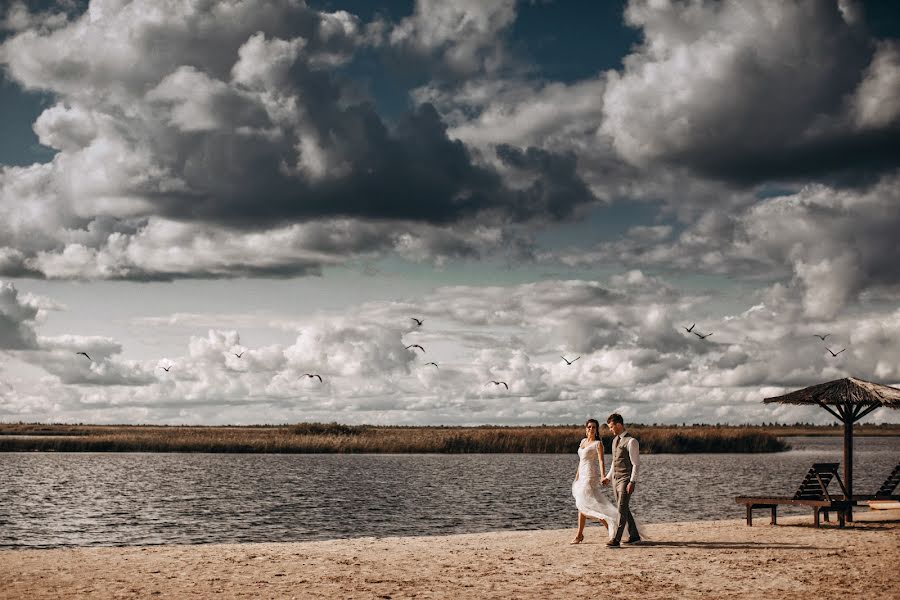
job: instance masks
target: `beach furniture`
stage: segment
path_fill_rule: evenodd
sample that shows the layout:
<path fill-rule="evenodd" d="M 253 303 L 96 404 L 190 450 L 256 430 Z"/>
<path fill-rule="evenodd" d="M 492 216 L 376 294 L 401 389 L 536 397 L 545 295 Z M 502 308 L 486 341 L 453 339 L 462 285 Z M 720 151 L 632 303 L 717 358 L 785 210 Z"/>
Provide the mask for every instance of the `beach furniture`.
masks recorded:
<path fill-rule="evenodd" d="M 853 500 L 857 502 L 862 501 L 900 501 L 900 494 L 895 493 L 897 488 L 900 483 L 900 463 L 893 470 L 875 493 L 871 495 L 854 495 Z"/>
<path fill-rule="evenodd" d="M 898 464 L 887 478 L 878 491 L 874 496 L 873 500 L 900 500 L 900 494 L 895 493 L 897 488 L 900 483 L 900 464 Z"/>
<path fill-rule="evenodd" d="M 900 464 L 898 464 L 888 476 L 875 494 L 869 495 L 852 495 L 853 505 L 864 504 L 868 505 L 870 509 L 891 509 L 900 508 L 900 494 L 895 494 L 896 489 L 900 483 Z M 824 519 L 828 522 L 828 513 L 826 508 L 823 512 Z M 846 498 L 838 498 L 842 500 Z"/>
<path fill-rule="evenodd" d="M 735 501 L 746 506 L 746 517 L 748 526 L 752 526 L 752 510 L 760 508 L 768 508 L 771 512 L 771 524 L 777 524 L 776 510 L 778 505 L 795 505 L 812 507 L 814 523 L 817 528 L 820 524 L 820 513 L 824 513 L 827 521 L 829 511 L 838 513 L 840 527 L 844 527 L 846 516 L 852 503 L 846 500 L 847 492 L 838 473 L 838 463 L 814 463 L 804 478 L 794 496 L 790 497 L 738 496 Z M 843 492 L 842 496 L 832 496 L 828 491 L 828 484 L 835 479 Z"/>
<path fill-rule="evenodd" d="M 845 493 L 847 497 L 853 498 L 853 424 L 879 408 L 884 407 L 900 410 L 900 389 L 851 377 L 841 379 L 815 385 L 780 396 L 765 398 L 764 403 L 778 403 L 820 406 L 841 422 L 844 429 L 843 462 Z M 852 504 L 846 514 L 846 520 L 853 521 Z"/>

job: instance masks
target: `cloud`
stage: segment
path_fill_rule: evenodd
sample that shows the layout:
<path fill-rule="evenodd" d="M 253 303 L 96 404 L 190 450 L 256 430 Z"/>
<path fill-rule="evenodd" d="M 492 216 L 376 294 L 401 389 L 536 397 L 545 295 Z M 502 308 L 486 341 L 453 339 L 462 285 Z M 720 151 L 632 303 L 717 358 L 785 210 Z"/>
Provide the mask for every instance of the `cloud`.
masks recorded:
<path fill-rule="evenodd" d="M 900 103 L 897 99 L 900 95 L 900 44 L 895 40 L 886 40 L 879 42 L 874 56 L 850 102 L 855 125 L 860 130 L 885 128 L 896 124 L 900 118 Z"/>
<path fill-rule="evenodd" d="M 316 276 L 339 264 L 375 264 L 384 255 L 439 265 L 488 257 L 622 271 L 601 280 L 553 279 L 518 285 L 447 286 L 410 301 L 372 303 L 289 323 L 300 332 L 293 344 L 244 345 L 236 329 L 271 320 L 265 315 L 173 315 L 170 326 L 213 327 L 170 355 L 135 361 L 116 339 L 70 334 L 39 336 L 47 312 L 65 308 L 49 299 L 0 286 L 0 348 L 33 378 L 3 392 L 0 413 L 128 420 L 253 422 L 307 418 L 378 422 L 569 422 L 617 408 L 634 420 L 749 420 L 798 414 L 759 406 L 760 395 L 850 374 L 887 382 L 900 380 L 896 367 L 897 219 L 900 53 L 896 40 L 875 40 L 866 29 L 864 14 L 854 2 L 740 3 L 632 1 L 624 16 L 645 35 L 617 71 L 598 72 L 579 81 L 547 81 L 510 51 L 517 4 L 417 2 L 413 13 L 397 22 L 364 22 L 346 11 L 320 11 L 292 0 L 243 0 L 231 4 L 140 0 L 129 3 L 93 2 L 87 12 L 30 13 L 21 3 L 6 12 L 0 61 L 13 82 L 56 97 L 32 125 L 40 141 L 58 152 L 46 165 L 0 166 L 0 275 L 20 278 L 162 280 L 205 278 Z M 631 224 L 622 237 L 587 248 L 546 248 L 536 232 L 603 203 L 658 205 L 657 219 Z M 383 117 L 383 98 L 369 98 L 357 73 L 373 61 L 415 79 L 410 112 Z M 834 361 L 810 334 L 828 330 L 849 349 Z M 714 336 L 703 342 L 680 328 L 693 322 Z M 698 274 L 715 275 L 712 291 L 695 292 Z M 403 348 L 414 341 L 428 348 L 425 357 Z M 426 317 L 426 327 L 413 328 L 412 315 Z M 484 384 L 509 379 L 510 391 Z M 582 356 L 569 366 L 558 357 Z M 325 382 L 303 377 L 319 371 Z"/>
<path fill-rule="evenodd" d="M 10 260 L 9 269 L 13 275 L 24 269 L 55 279 L 84 278 L 148 281 L 187 278 L 229 278 L 246 276 L 286 277 L 321 274 L 323 267 L 343 264 L 350 260 L 369 261 L 390 252 L 417 263 L 428 261 L 440 264 L 452 259 L 472 259 L 508 251 L 516 256 L 529 254 L 530 238 L 511 229 L 468 221 L 452 226 L 439 226 L 410 222 L 384 222 L 349 219 L 318 220 L 257 231 L 235 231 L 225 226 L 184 222 L 153 217 L 130 232 L 104 231 L 102 226 L 91 226 L 80 235 L 68 236 L 72 241 L 60 247 L 36 251 L 33 257 Z"/>
<path fill-rule="evenodd" d="M 594 199 L 610 201 L 625 196 L 634 199 L 658 198 L 662 189 L 671 189 L 671 184 L 648 191 L 648 177 L 618 156 L 611 142 L 599 131 L 603 112 L 602 100 L 605 87 L 605 77 L 599 76 L 571 83 L 555 82 L 513 77 L 483 75 L 468 78 L 456 86 L 447 86 L 437 82 L 430 82 L 412 91 L 412 97 L 418 103 L 432 103 L 449 124 L 448 135 L 477 150 L 480 158 L 499 172 L 509 186 L 519 187 L 523 179 L 523 172 L 510 168 L 508 148 L 529 154 L 544 153 L 558 163 L 569 161 L 572 165 L 573 184 L 586 187 Z M 552 177 L 551 173 L 534 171 L 524 177 L 525 182 Z"/>
<path fill-rule="evenodd" d="M 736 207 L 730 212 L 709 208 L 677 235 L 667 226 L 631 229 L 619 240 L 602 243 L 590 249 L 539 253 L 540 260 L 576 266 L 615 262 L 620 264 L 739 276 L 749 281 L 762 278 L 783 280 L 800 297 L 806 314 L 812 318 L 833 318 L 865 294 L 896 290 L 900 284 L 900 273 L 894 266 L 900 262 L 900 249 L 896 233 L 900 227 L 900 214 L 896 209 L 900 177 L 892 172 L 866 188 L 844 188 L 812 183 L 775 197 Z"/>
<path fill-rule="evenodd" d="M 33 328 L 39 312 L 39 302 L 24 297 L 20 298 L 18 291 L 13 284 L 0 280 L 0 350 L 19 350 L 37 348 L 36 336 Z"/>
<path fill-rule="evenodd" d="M 644 41 L 637 51 L 624 58 L 624 72 L 610 72 L 603 100 L 603 129 L 623 157 L 637 165 L 667 164 L 685 167 L 703 176 L 745 184 L 770 179 L 858 177 L 896 167 L 900 160 L 899 95 L 889 93 L 896 90 L 896 43 L 887 41 L 875 46 L 862 24 L 841 11 L 837 2 L 694 3 L 690 4 L 633 0 L 625 10 L 626 23 L 643 31 Z"/>
<path fill-rule="evenodd" d="M 7 275 L 59 278 L 158 279 L 283 274 L 317 274 L 323 266 L 358 259 L 358 253 L 395 251 L 428 260 L 471 255 L 493 244 L 468 234 L 477 221 L 481 232 L 514 221 L 567 217 L 575 205 L 592 201 L 574 170 L 574 157 L 524 152 L 530 160 L 518 160 L 520 174 L 534 182 L 528 189 L 510 188 L 492 166 L 480 163 L 463 143 L 449 138 L 439 114 L 426 102 L 389 125 L 339 69 L 361 48 L 380 43 L 369 28 L 348 12 L 321 12 L 291 1 L 245 0 L 231 8 L 200 2 L 100 4 L 52 31 L 25 28 L 0 45 L 0 60 L 13 80 L 26 88 L 53 93 L 59 101 L 44 111 L 33 125 L 41 143 L 59 151 L 49 164 L 3 168 L 0 177 L 0 270 Z M 456 16 L 473 44 L 515 16 L 512 3 L 501 12 L 471 6 Z M 255 246 L 261 239 L 283 237 L 291 251 L 266 257 Z M 403 23 L 410 36 L 439 43 L 437 30 L 425 34 L 411 21 Z M 326 241 L 312 232 L 317 229 L 337 233 Z M 212 33 L 200 45 L 194 33 L 201 29 Z M 474 57 L 460 46 L 447 56 Z M 503 244 L 515 237 L 501 230 L 498 239 Z M 173 238 L 176 246 L 161 248 L 156 243 Z M 457 12 L 437 5 L 420 9 Z M 323 254 L 319 242 L 331 247 Z"/>
<path fill-rule="evenodd" d="M 516 16 L 515 0 L 500 0 L 496 2 L 480 2 L 476 0 L 463 0 L 455 2 L 442 2 L 438 0 L 417 0 L 413 15 L 404 18 L 390 30 L 387 41 L 390 47 L 422 60 L 428 60 L 431 67 L 435 66 L 446 75 L 459 77 L 476 73 L 492 73 L 505 66 L 509 58 L 503 36 L 504 31 L 512 25 Z"/>
<path fill-rule="evenodd" d="M 375 302 L 308 316 L 296 323 L 298 334 L 292 344 L 247 345 L 237 331 L 213 329 L 203 336 L 190 336 L 183 353 L 138 361 L 123 358 L 124 347 L 110 338 L 72 335 L 38 337 L 40 349 L 11 353 L 17 375 L 35 366 L 53 377 L 3 377 L 11 384 L 0 404 L 0 415 L 100 421 L 255 423 L 310 419 L 386 423 L 529 423 L 574 422 L 616 410 L 626 411 L 629 420 L 645 422 L 798 420 L 825 419 L 826 415 L 777 411 L 760 404 L 764 396 L 850 375 L 887 383 L 900 381 L 900 310 L 871 307 L 867 313 L 824 322 L 805 316 L 798 298 L 775 289 L 754 298 L 757 303 L 742 312 L 714 316 L 710 298 L 687 296 L 663 279 L 630 270 L 601 281 L 573 280 L 486 287 L 450 286 L 404 302 Z M 833 349 L 848 348 L 835 359 L 812 333 L 828 333 Z M 714 335 L 702 341 L 680 328 L 696 321 L 696 329 Z M 410 314 L 426 319 L 421 327 L 414 326 Z M 424 346 L 426 353 L 404 348 L 413 343 Z M 304 373 L 320 373 L 323 382 L 306 377 Z M 491 380 L 506 381 L 510 387 L 488 385 Z M 74 352 L 83 350 L 91 354 L 92 362 Z M 581 358 L 568 366 L 560 357 Z M 53 406 L 40 398 L 54 397 Z"/>
<path fill-rule="evenodd" d="M 109 337 L 95 336 L 84 336 L 67 334 L 62 336 L 40 337 L 40 344 L 43 349 L 54 350 L 66 350 L 72 353 L 81 352 L 86 352 L 99 360 L 122 352 L 122 345 Z M 77 360 L 84 360 L 82 357 Z"/>
<path fill-rule="evenodd" d="M 68 22 L 67 9 L 72 10 L 66 3 L 61 2 L 53 9 L 40 12 L 31 12 L 25 2 L 21 0 L 16 0 L 9 5 L 5 12 L 0 13 L 0 31 L 16 32 L 31 29 L 36 29 L 46 32 L 63 26 Z"/>
<path fill-rule="evenodd" d="M 750 209 L 739 222 L 743 253 L 766 257 L 773 263 L 791 264 L 796 282 L 803 291 L 803 303 L 807 314 L 814 318 L 827 318 L 833 316 L 866 289 L 899 286 L 900 279 L 894 266 L 900 258 L 900 247 L 896 234 L 900 219 L 895 207 L 899 179 L 894 175 L 883 179 L 876 185 L 861 193 L 850 190 L 836 190 L 821 185 L 807 186 L 797 194 L 771 200 Z"/>
<path fill-rule="evenodd" d="M 123 360 L 116 357 L 122 352 L 122 345 L 108 337 L 65 334 L 66 335 L 38 338 L 38 349 L 32 352 L 19 354 L 19 358 L 27 361 L 42 368 L 59 379 L 60 383 L 68 385 L 111 386 L 142 386 L 152 383 L 155 379 L 152 372 L 152 368 L 137 361 Z M 84 351 L 90 358 L 77 354 Z"/>
<path fill-rule="evenodd" d="M 318 320 L 314 323 L 304 327 L 293 345 L 285 349 L 284 353 L 289 365 L 298 371 L 314 371 L 326 376 L 338 376 L 381 377 L 397 373 L 408 374 L 411 363 L 415 360 L 417 349 L 406 349 L 401 337 L 403 330 L 397 325 L 391 327 L 375 323 L 362 323 L 344 320 Z"/>

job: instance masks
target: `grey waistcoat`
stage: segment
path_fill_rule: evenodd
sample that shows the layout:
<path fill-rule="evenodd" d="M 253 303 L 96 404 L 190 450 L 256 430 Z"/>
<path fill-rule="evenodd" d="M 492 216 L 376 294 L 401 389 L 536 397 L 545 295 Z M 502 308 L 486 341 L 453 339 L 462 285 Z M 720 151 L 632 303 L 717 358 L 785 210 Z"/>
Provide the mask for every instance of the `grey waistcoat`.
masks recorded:
<path fill-rule="evenodd" d="M 623 481 L 630 481 L 633 465 L 627 447 L 627 441 L 632 438 L 626 432 L 622 437 L 621 442 L 617 435 L 613 440 L 612 457 L 614 480 L 617 483 Z"/>

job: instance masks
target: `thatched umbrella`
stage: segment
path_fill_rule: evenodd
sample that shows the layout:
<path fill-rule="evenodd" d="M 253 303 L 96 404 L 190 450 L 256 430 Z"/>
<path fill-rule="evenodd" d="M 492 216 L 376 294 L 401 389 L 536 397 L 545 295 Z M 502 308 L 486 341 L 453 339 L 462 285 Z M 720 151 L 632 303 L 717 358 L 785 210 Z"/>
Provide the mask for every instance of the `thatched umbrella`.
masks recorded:
<path fill-rule="evenodd" d="M 765 403 L 780 403 L 810 405 L 819 405 L 844 424 L 844 443 L 843 448 L 844 482 L 848 496 L 852 501 L 852 472 L 853 424 L 880 407 L 900 408 L 900 389 L 849 377 L 811 386 L 785 395 L 763 399 Z M 852 512 L 847 516 L 852 521 Z"/>

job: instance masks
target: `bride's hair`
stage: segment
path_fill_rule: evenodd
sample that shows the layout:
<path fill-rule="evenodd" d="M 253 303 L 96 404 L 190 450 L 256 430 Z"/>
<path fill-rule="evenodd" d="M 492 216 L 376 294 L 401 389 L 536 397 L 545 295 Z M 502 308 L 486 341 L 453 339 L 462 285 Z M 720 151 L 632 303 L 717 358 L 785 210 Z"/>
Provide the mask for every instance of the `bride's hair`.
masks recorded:
<path fill-rule="evenodd" d="M 599 440 L 600 438 L 600 426 L 599 422 L 595 419 L 591 418 L 586 421 L 585 426 L 586 428 L 589 424 L 593 423 L 595 428 L 595 439 Z"/>

